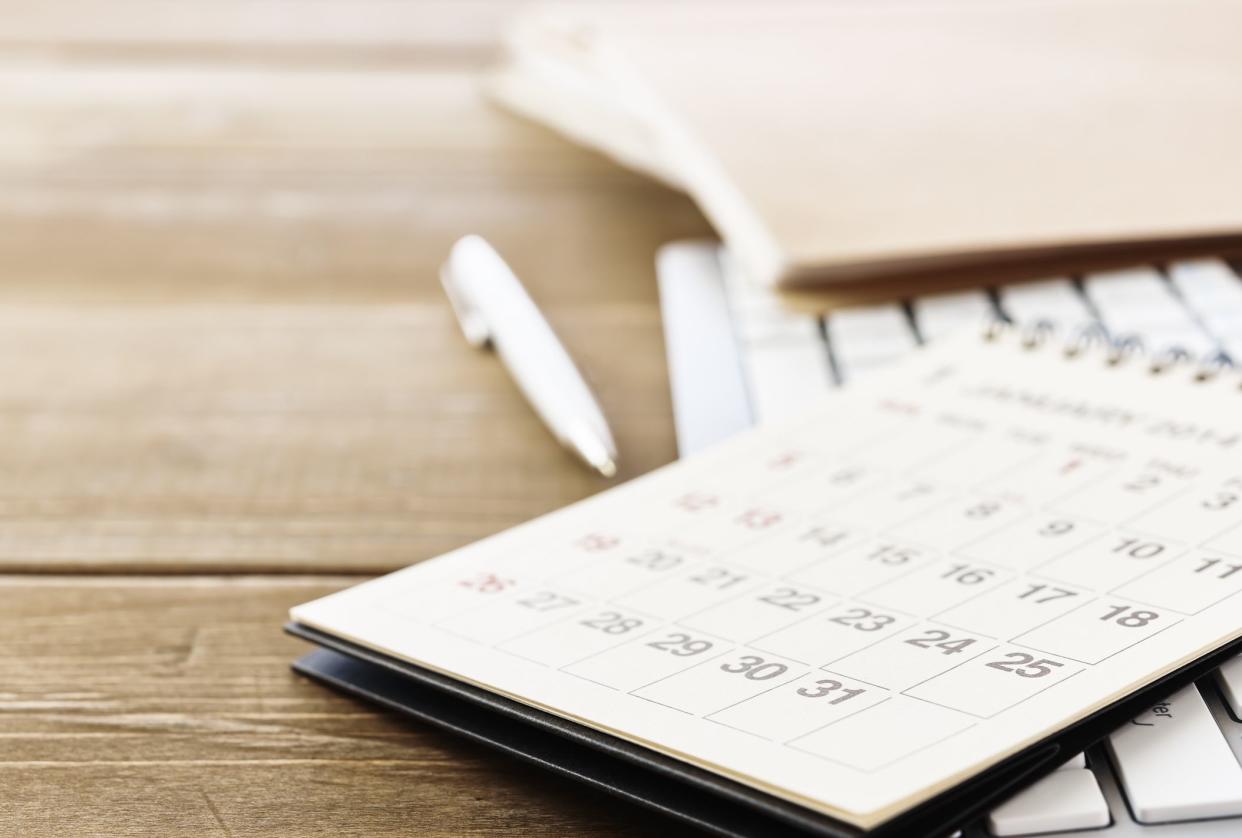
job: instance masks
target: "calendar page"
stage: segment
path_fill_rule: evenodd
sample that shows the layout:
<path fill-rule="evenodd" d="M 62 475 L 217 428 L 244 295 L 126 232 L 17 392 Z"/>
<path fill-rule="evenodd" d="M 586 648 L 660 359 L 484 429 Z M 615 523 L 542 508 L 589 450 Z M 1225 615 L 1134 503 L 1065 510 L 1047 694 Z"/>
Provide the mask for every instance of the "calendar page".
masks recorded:
<path fill-rule="evenodd" d="M 293 620 L 617 736 L 864 828 L 882 822 L 1242 633 L 1242 393 L 1232 375 L 1199 382 L 1184 368 L 1153 374 L 1142 361 L 1108 365 L 1101 352 L 1069 357 L 1053 345 L 1030 349 L 1012 334 L 988 341 L 972 335 L 922 351 L 903 366 L 824 402 L 794 423 L 764 429 L 477 544 L 294 609 Z"/>

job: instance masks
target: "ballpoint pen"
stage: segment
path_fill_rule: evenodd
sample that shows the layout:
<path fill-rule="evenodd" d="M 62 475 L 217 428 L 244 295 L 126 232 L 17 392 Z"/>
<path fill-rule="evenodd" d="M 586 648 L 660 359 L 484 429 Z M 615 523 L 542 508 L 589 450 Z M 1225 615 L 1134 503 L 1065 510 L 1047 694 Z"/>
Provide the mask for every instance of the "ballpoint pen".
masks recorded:
<path fill-rule="evenodd" d="M 576 453 L 584 462 L 606 478 L 616 475 L 616 447 L 603 412 L 573 361 L 512 270 L 491 245 L 475 234 L 457 240 L 441 270 L 441 282 L 469 345 L 494 348 L 525 397 L 559 442 Z"/>

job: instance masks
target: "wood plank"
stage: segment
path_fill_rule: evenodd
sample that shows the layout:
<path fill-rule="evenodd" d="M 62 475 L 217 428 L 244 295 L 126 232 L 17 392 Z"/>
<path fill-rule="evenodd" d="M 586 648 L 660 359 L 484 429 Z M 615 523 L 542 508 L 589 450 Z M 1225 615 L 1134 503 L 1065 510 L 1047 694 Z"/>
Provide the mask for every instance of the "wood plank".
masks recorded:
<path fill-rule="evenodd" d="M 441 301 L 437 271 L 454 239 L 472 231 L 486 236 L 500 248 L 543 305 L 630 303 L 655 305 L 654 252 L 666 240 L 709 235 L 709 228 L 687 199 L 646 184 L 630 189 L 593 188 L 590 181 L 569 185 L 398 181 L 377 186 L 305 184 L 198 187 L 171 184 L 128 190 L 122 185 L 6 186 L 0 178 L 0 302 L 379 302 Z"/>
<path fill-rule="evenodd" d="M 490 107 L 469 74 L 176 66 L 158 74 L 134 65 L 64 66 L 30 80 L 19 62 L 0 65 L 0 88 L 12 104 L 13 130 L 0 143 L 0 372 L 8 381 L 0 400 L 0 568 L 12 571 L 383 571 L 434 555 L 578 499 L 603 487 L 551 441 L 494 358 L 468 350 L 457 331 L 437 280 L 438 267 L 454 237 L 476 231 L 493 239 L 523 276 L 596 387 L 618 435 L 624 477 L 641 473 L 674 457 L 652 258 L 663 240 L 707 232 L 690 201 Z"/>
<path fill-rule="evenodd" d="M 444 304 L 383 306 L 0 306 L 0 513 L 0 567 L 12 570 L 305 571 L 383 571 L 441 553 L 609 486 L 570 459 L 535 417 L 494 357 L 467 348 Z M 657 314 L 648 306 L 556 308 L 556 322 L 593 381 L 617 432 L 624 478 L 646 471 L 674 458 Z"/>
<path fill-rule="evenodd" d="M 0 86 L 8 129 L 0 139 L 4 168 L 39 166 L 39 178 L 53 171 L 60 178 L 78 176 L 92 181 L 114 169 L 128 177 L 148 172 L 167 176 L 188 165 L 199 170 L 225 170 L 243 163 L 264 164 L 261 176 L 282 172 L 347 174 L 386 171 L 395 166 L 413 172 L 441 172 L 446 164 L 477 171 L 509 169 L 531 175 L 623 174 L 596 155 L 531 122 L 514 117 L 485 100 L 482 74 L 458 69 L 319 67 L 284 67 L 184 60 L 164 62 L 156 68 L 123 60 L 47 64 L 0 56 Z"/>
<path fill-rule="evenodd" d="M 124 578 L 66 581 L 48 577 L 0 577 L 0 788 L 0 834 L 24 836 L 174 834 L 273 836 L 408 835 L 643 835 L 665 828 L 663 822 L 439 732 L 355 702 L 292 674 L 287 665 L 307 647 L 279 632 L 286 608 L 356 581 L 348 578 Z"/>
<path fill-rule="evenodd" d="M 33 73 L 27 65 L 0 63 L 0 97 L 6 101 L 6 131 L 0 139 L 0 300 L 345 300 L 406 301 L 416 294 L 439 298 L 436 271 L 453 238 L 476 231 L 495 239 L 535 288 L 560 302 L 654 301 L 653 252 L 671 238 L 711 235 L 691 201 L 491 106 L 470 74 L 333 72 L 184 67 L 154 73 L 142 68 L 93 65 Z"/>
<path fill-rule="evenodd" d="M 0 0 L 0 18 L 6 22 L 0 34 L 0 52 L 47 54 L 76 60 L 109 56 L 135 61 L 191 56 L 213 60 L 245 60 L 261 63 L 350 63 L 478 64 L 490 59 L 508 21 L 525 3 L 517 0 L 240 0 L 172 4 L 159 0 L 44 0 L 35 4 L 12 0 Z M 655 0 L 629 0 L 630 4 Z"/>
<path fill-rule="evenodd" d="M 0 49 L 53 51 L 60 55 L 123 54 L 131 58 L 198 55 L 236 59 L 250 57 L 268 62 L 284 60 L 313 60 L 320 63 L 332 60 L 477 60 L 489 54 L 516 5 L 512 0 L 355 0 L 345 3 L 334 0 L 218 0 L 208 3 L 167 3 L 156 0 L 55 0 L 34 4 L 5 0 L 0 5 L 0 17 L 5 23 Z"/>

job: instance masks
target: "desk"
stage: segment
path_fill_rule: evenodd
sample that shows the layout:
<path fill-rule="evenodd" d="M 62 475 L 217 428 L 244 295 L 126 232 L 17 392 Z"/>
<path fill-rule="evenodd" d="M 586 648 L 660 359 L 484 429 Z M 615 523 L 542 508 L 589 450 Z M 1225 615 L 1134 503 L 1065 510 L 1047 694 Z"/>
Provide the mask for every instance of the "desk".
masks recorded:
<path fill-rule="evenodd" d="M 661 241 L 710 232 L 691 202 L 486 104 L 476 88 L 508 4 L 377 0 L 0 2 L 0 353 L 0 835 L 641 835 L 666 824 L 452 738 L 345 699 L 291 675 L 287 665 L 304 647 L 279 632 L 288 606 L 472 541 L 605 487 L 549 438 L 495 360 L 467 349 L 442 298 L 435 271 L 455 236 L 476 231 L 493 240 L 524 278 L 595 386 L 617 434 L 626 478 L 675 456 L 651 257 Z"/>

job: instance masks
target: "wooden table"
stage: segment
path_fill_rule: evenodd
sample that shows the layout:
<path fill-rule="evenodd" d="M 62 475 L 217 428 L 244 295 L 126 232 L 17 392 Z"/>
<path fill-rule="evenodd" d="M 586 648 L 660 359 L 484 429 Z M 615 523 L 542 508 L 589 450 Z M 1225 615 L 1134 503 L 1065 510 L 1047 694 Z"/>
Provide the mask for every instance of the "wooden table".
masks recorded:
<path fill-rule="evenodd" d="M 280 633 L 288 606 L 463 544 L 605 487 L 550 441 L 495 360 L 466 348 L 439 290 L 435 271 L 455 236 L 479 231 L 510 257 L 593 382 L 616 429 L 626 478 L 675 456 L 651 257 L 662 241 L 711 233 L 691 202 L 488 105 L 476 86 L 509 7 L 501 2 L 52 0 L 34 4 L 0 1 L 0 583 L 0 835 L 635 835 L 667 830 L 667 824 L 437 732 L 373 710 L 292 675 L 287 665 L 304 647 Z"/>

